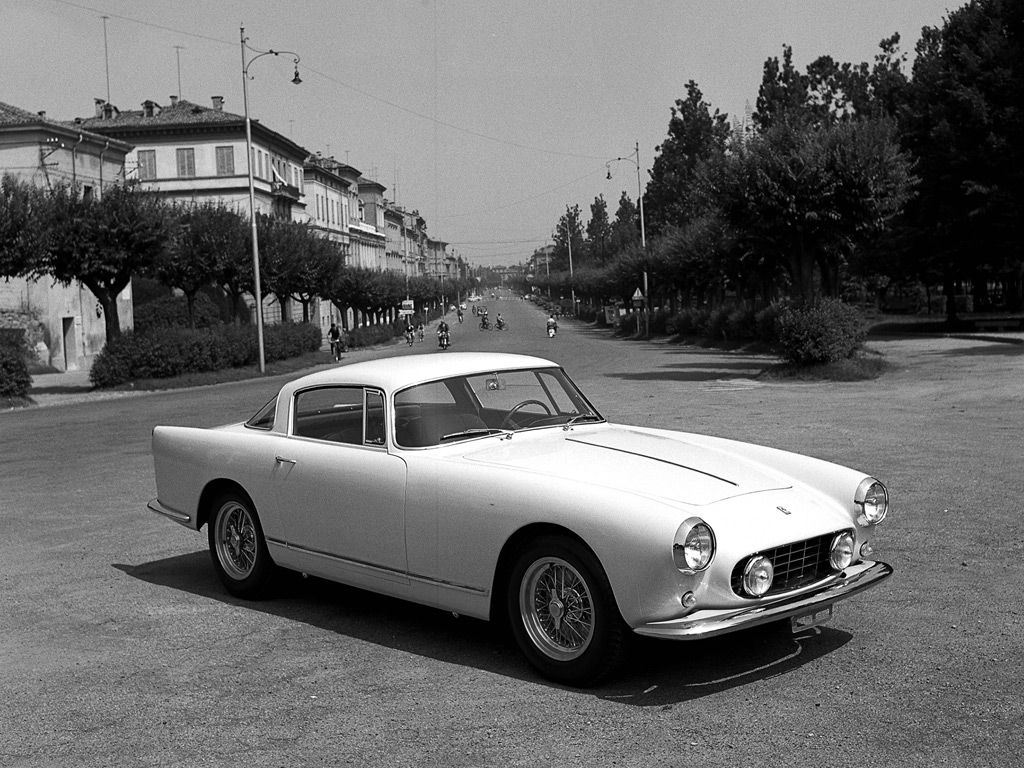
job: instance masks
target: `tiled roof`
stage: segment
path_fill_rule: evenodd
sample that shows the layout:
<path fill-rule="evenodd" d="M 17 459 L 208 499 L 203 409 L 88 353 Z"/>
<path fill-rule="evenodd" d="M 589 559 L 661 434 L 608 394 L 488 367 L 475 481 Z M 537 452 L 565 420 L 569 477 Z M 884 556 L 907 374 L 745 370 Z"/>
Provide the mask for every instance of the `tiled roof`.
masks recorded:
<path fill-rule="evenodd" d="M 0 103 L 0 126 L 26 125 L 44 123 L 48 122 L 51 123 L 56 122 L 32 112 L 1 102 Z"/>
<path fill-rule="evenodd" d="M 96 117 L 82 118 L 78 124 L 97 130 L 113 128 L 156 127 L 166 127 L 182 125 L 198 126 L 203 125 L 236 125 L 245 121 L 243 116 L 217 109 L 202 106 L 186 100 L 178 100 L 176 104 L 165 106 L 156 105 L 152 116 L 146 116 L 144 110 L 116 111 L 112 118 Z"/>
<path fill-rule="evenodd" d="M 6 103 L 0 102 L 0 129 L 12 129 L 16 131 L 23 128 L 33 129 L 44 128 L 50 132 L 58 135 L 88 137 L 91 141 L 104 142 L 110 142 L 126 151 L 131 147 L 118 139 L 112 139 L 97 132 L 88 130 L 85 126 L 66 121 L 55 120 L 38 113 L 34 113 Z"/>

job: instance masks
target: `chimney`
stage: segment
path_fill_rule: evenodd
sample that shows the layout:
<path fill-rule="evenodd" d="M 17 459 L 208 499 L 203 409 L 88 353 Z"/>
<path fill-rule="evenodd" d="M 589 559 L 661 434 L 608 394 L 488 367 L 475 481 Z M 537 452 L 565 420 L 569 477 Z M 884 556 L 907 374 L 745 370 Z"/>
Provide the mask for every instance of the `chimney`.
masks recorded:
<path fill-rule="evenodd" d="M 213 109 L 217 111 L 222 111 L 224 103 L 224 97 L 220 96 L 213 96 L 212 99 Z"/>
<path fill-rule="evenodd" d="M 105 103 L 104 99 L 100 98 L 94 98 L 95 112 L 95 117 L 100 119 L 103 115 L 103 107 Z"/>
<path fill-rule="evenodd" d="M 103 102 L 102 107 L 102 118 L 108 120 L 113 118 L 115 109 L 113 105 L 108 102 Z"/>
<path fill-rule="evenodd" d="M 173 108 L 177 106 L 178 99 L 178 95 L 173 95 L 169 96 L 170 103 L 170 107 Z"/>
<path fill-rule="evenodd" d="M 38 116 L 43 119 L 46 119 L 46 110 L 42 110 L 37 112 Z"/>

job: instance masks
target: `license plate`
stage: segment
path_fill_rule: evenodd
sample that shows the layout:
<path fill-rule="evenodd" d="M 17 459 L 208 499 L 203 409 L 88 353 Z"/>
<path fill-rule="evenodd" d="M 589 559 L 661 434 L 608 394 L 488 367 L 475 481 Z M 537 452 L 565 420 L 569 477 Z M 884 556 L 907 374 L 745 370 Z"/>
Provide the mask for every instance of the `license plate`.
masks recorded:
<path fill-rule="evenodd" d="M 791 617 L 791 629 L 794 634 L 816 626 L 822 625 L 831 619 L 833 615 L 833 607 L 829 606 L 815 612 Z"/>

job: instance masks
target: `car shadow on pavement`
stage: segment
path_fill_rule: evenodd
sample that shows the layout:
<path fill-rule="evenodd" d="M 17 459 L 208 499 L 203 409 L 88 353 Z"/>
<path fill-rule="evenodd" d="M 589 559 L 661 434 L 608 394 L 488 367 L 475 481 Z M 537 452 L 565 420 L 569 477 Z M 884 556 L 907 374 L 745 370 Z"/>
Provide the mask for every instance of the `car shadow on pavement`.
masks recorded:
<path fill-rule="evenodd" d="M 141 581 L 185 592 L 232 606 L 269 614 L 370 643 L 452 664 L 467 666 L 527 682 L 564 687 L 541 679 L 527 664 L 500 625 L 465 617 L 455 617 L 450 613 L 292 572 L 281 572 L 269 599 L 256 601 L 241 600 L 228 595 L 214 573 L 206 549 L 136 565 L 113 563 L 114 568 Z M 853 638 L 847 632 L 818 628 L 796 636 L 773 629 L 754 629 L 710 640 L 681 643 L 634 637 L 629 657 L 619 674 L 608 683 L 578 692 L 627 705 L 667 707 L 787 673 L 840 648 Z"/>

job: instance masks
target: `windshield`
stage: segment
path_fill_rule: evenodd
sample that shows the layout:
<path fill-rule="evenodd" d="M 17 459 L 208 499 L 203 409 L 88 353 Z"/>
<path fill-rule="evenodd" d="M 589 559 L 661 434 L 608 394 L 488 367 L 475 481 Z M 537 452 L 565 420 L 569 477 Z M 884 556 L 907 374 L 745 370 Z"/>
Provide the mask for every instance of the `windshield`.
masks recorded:
<path fill-rule="evenodd" d="M 559 367 L 522 370 L 501 371 L 448 378 L 415 386 L 397 393 L 395 397 L 396 443 L 403 447 L 429 447 L 457 441 L 544 427 L 565 426 L 587 422 L 599 422 L 604 420 Z"/>

